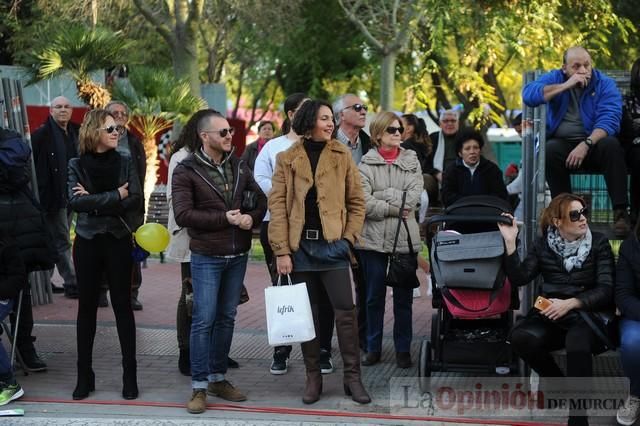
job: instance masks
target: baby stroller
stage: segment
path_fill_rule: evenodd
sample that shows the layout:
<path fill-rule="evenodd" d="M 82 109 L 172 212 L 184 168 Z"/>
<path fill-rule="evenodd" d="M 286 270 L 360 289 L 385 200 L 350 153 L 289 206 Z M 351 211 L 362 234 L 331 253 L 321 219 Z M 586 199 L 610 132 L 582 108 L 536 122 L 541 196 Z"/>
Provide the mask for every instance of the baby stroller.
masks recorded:
<path fill-rule="evenodd" d="M 505 340 L 513 323 L 513 311 L 519 307 L 517 289 L 512 289 L 503 269 L 504 244 L 496 222 L 510 223 L 509 219 L 500 215 L 511 210 L 509 202 L 493 196 L 468 196 L 445 208 L 444 214 L 431 217 L 427 223 L 438 227 L 433 238 L 430 253 L 432 269 L 433 296 L 432 303 L 437 312 L 432 315 L 431 338 L 422 340 L 418 369 L 421 390 L 426 392 L 426 379 L 435 371 L 464 371 L 489 374 L 517 372 L 517 362 Z"/>

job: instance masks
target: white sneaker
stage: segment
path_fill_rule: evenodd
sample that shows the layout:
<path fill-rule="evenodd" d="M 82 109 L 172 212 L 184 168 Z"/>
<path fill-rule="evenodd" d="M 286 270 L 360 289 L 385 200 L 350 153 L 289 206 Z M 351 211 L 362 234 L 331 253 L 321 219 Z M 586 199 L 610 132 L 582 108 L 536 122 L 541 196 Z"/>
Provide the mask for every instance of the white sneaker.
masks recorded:
<path fill-rule="evenodd" d="M 629 426 L 634 424 L 638 418 L 640 414 L 640 398 L 635 396 L 630 395 L 625 402 L 624 406 L 620 407 L 617 413 L 616 418 L 618 423 L 625 426 Z"/>

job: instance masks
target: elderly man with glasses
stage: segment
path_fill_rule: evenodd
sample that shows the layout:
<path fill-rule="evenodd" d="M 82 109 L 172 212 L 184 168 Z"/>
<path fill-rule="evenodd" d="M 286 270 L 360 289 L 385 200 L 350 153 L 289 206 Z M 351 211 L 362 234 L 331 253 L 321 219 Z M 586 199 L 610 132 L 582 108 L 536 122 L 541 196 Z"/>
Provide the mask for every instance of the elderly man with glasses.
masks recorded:
<path fill-rule="evenodd" d="M 368 108 L 359 97 L 353 94 L 345 94 L 337 99 L 333 105 L 334 115 L 336 119 L 338 127 L 336 138 L 351 149 L 352 157 L 357 165 L 359 164 L 362 157 L 369 149 L 371 145 L 369 135 L 363 130 L 366 124 L 366 119 Z"/>

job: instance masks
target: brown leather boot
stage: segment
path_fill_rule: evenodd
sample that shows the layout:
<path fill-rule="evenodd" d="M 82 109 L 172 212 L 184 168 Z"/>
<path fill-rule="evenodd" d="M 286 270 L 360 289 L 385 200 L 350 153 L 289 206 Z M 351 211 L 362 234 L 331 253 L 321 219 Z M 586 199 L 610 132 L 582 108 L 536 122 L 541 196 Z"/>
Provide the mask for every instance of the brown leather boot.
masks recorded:
<path fill-rule="evenodd" d="M 342 310 L 334 309 L 337 335 L 344 366 L 344 391 L 347 396 L 351 396 L 354 401 L 363 404 L 367 404 L 371 402 L 371 398 L 365 389 L 361 381 L 360 365 L 358 341 L 358 330 L 355 307 L 350 310 Z"/>
<path fill-rule="evenodd" d="M 322 376 L 319 362 L 320 350 L 319 340 L 315 338 L 312 340 L 301 344 L 302 353 L 306 370 L 306 383 L 304 393 L 302 399 L 303 403 L 308 404 L 312 404 L 318 401 L 322 392 Z"/>

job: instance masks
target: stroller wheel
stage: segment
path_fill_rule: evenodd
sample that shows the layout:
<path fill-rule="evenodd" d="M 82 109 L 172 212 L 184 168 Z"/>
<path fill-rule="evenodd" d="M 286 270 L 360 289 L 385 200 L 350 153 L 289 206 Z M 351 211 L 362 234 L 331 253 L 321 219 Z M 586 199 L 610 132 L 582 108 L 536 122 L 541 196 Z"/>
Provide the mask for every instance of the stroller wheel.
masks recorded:
<path fill-rule="evenodd" d="M 431 349 L 431 342 L 425 339 L 421 343 L 418 368 L 419 384 L 420 389 L 423 393 L 428 391 L 430 387 L 428 378 L 432 377 L 431 376 L 431 362 L 432 358 Z"/>

